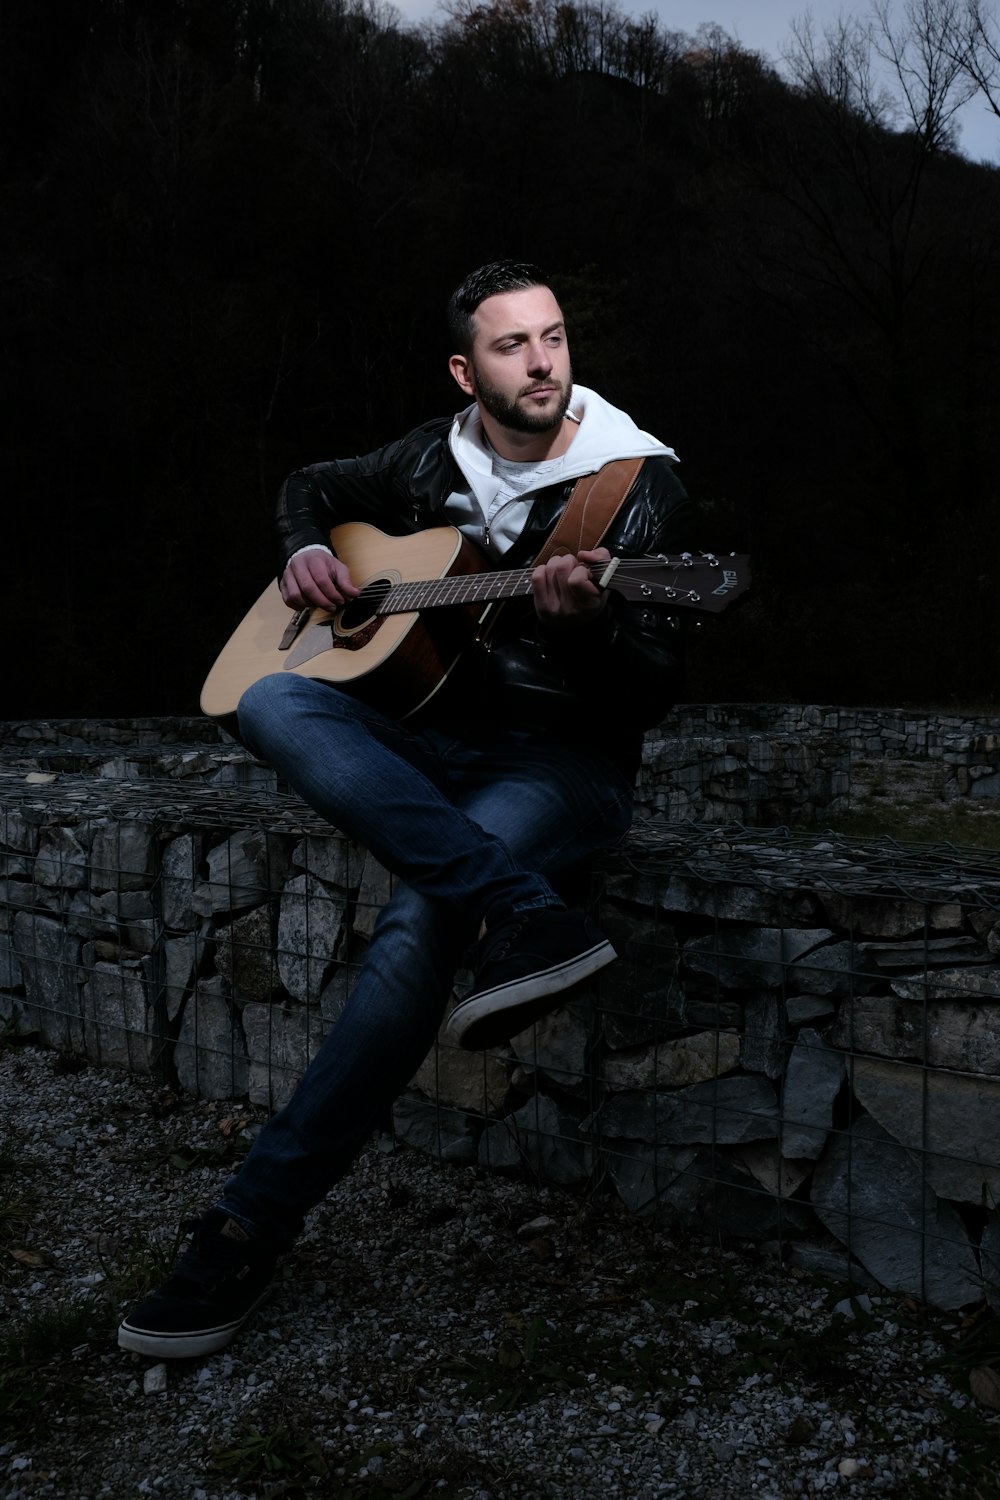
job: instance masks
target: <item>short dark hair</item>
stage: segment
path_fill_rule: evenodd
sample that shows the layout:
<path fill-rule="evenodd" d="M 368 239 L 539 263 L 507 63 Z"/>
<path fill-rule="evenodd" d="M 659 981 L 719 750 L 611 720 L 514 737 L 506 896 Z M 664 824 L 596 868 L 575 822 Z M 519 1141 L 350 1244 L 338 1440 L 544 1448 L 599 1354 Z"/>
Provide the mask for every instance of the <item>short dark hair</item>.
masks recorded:
<path fill-rule="evenodd" d="M 510 260 L 499 260 L 485 265 L 470 273 L 452 294 L 447 307 L 448 332 L 453 350 L 466 356 L 471 349 L 475 335 L 474 314 L 481 303 L 490 297 L 508 292 L 529 289 L 537 286 L 550 287 L 549 279 L 541 269 L 533 263 Z"/>

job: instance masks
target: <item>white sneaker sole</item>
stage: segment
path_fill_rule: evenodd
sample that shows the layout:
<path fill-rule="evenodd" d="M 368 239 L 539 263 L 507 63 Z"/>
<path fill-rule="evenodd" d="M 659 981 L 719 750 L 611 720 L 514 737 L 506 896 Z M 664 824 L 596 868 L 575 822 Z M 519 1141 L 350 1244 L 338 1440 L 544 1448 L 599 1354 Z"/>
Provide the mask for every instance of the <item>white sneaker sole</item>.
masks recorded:
<path fill-rule="evenodd" d="M 251 1316 L 267 1299 L 273 1290 L 269 1285 L 243 1316 L 231 1322 L 206 1329 L 179 1331 L 175 1333 L 139 1329 L 123 1321 L 118 1330 L 118 1345 L 123 1349 L 159 1359 L 197 1358 L 216 1352 L 227 1346 Z"/>
<path fill-rule="evenodd" d="M 589 949 L 549 969 L 481 991 L 459 1002 L 449 1016 L 446 1027 L 448 1041 L 471 1050 L 493 1045 L 514 1035 L 535 1018 L 534 1012 L 519 1020 L 517 1010 L 547 997 L 557 996 L 614 961 L 618 957 L 611 943 L 603 939 Z M 490 1027 L 488 1039 L 480 1041 L 473 1032 L 491 1017 L 504 1022 L 507 1029 Z M 554 1001 L 547 1009 L 554 1009 L 559 1001 Z"/>

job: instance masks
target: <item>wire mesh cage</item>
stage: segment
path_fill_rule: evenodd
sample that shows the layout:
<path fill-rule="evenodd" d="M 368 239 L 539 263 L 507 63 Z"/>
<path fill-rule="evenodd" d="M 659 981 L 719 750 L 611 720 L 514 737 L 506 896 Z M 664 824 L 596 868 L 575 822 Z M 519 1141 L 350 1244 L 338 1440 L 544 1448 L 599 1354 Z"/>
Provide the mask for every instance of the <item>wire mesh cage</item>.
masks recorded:
<path fill-rule="evenodd" d="M 679 1228 L 773 1244 L 798 1263 L 911 1294 L 946 1308 L 1000 1295 L 1000 855 L 942 844 L 853 841 L 829 835 L 646 820 L 592 871 L 589 898 L 621 959 L 547 1018 L 494 1053 L 466 1054 L 439 1040 L 393 1111 L 402 1139 L 446 1160 L 530 1173 L 584 1192 L 614 1192 L 634 1214 L 656 1214 Z M 7 1027 L 98 1063 L 148 1074 L 203 1099 L 246 1098 L 266 1110 L 281 1106 L 344 1008 L 392 879 L 371 857 L 322 822 L 236 747 L 153 748 L 145 774 L 114 775 L 117 756 L 25 766 L 8 756 L 0 772 L 0 1013 Z"/>

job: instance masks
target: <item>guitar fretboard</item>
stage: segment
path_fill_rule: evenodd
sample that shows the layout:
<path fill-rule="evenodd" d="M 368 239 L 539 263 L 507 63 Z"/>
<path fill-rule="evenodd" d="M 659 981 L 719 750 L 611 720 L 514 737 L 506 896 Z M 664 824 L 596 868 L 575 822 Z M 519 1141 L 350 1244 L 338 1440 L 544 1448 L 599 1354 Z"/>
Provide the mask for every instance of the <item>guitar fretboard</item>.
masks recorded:
<path fill-rule="evenodd" d="M 402 613 L 440 606 L 486 602 L 528 595 L 531 591 L 531 567 L 498 572 L 449 576 L 437 580 L 406 582 L 391 586 L 380 603 L 378 613 L 383 614 Z"/>
<path fill-rule="evenodd" d="M 588 565 L 591 580 L 628 598 L 717 612 L 747 587 L 746 559 L 734 555 L 721 559 L 710 553 L 695 555 L 686 552 L 674 558 L 661 554 L 635 559 L 613 559 Z M 523 568 L 468 574 L 459 573 L 426 580 L 391 582 L 391 576 L 371 577 L 354 603 L 368 607 L 372 615 L 388 616 L 450 605 L 470 605 L 531 595 L 534 564 Z"/>

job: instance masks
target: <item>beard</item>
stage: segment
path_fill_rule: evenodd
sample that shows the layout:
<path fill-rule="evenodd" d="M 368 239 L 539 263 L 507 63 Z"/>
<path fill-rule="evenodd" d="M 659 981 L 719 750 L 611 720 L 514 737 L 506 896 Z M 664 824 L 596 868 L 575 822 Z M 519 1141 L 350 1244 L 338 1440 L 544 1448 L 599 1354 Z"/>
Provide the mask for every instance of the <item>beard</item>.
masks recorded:
<path fill-rule="evenodd" d="M 550 380 L 525 386 L 513 400 L 490 384 L 477 368 L 472 365 L 476 398 L 488 414 L 501 425 L 509 430 L 525 434 L 538 434 L 552 431 L 561 425 L 569 406 L 572 393 L 572 374 L 570 370 L 565 387 L 560 381 Z M 520 407 L 517 402 L 541 385 L 552 387 L 559 394 L 556 406 L 546 412 L 531 412 Z"/>

